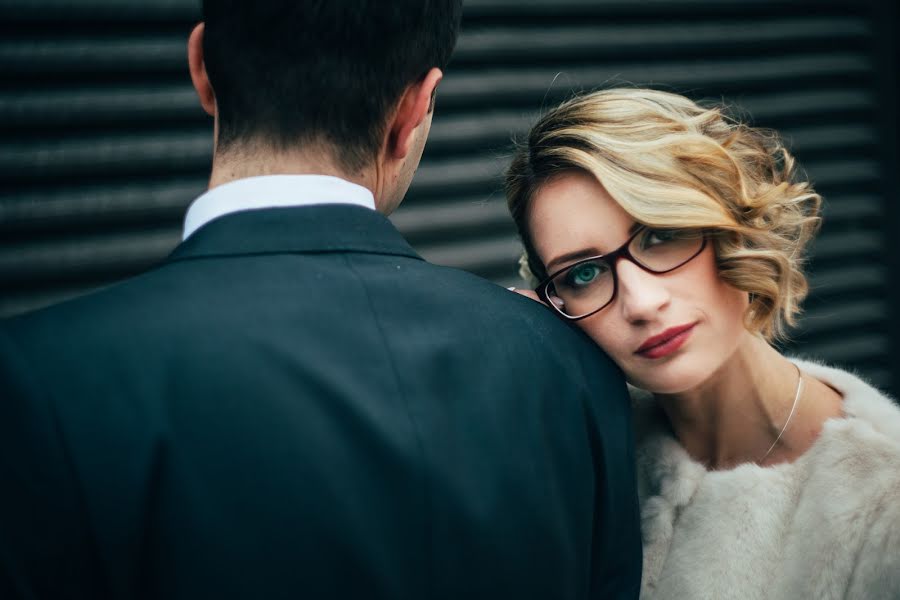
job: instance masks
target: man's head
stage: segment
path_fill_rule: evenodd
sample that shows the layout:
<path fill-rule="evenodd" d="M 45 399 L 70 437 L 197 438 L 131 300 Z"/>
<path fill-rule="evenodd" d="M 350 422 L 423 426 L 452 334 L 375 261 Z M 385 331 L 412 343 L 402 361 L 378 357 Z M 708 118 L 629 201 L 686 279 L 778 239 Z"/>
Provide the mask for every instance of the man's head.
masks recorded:
<path fill-rule="evenodd" d="M 203 0 L 204 24 L 196 29 L 189 44 L 192 76 L 206 110 L 217 117 L 216 154 L 289 153 L 311 148 L 329 153 L 329 159 L 349 177 L 378 165 L 380 156 L 404 163 L 389 166 L 385 194 L 405 193 L 404 174 L 415 170 L 429 125 L 434 91 L 456 43 L 462 0 Z"/>

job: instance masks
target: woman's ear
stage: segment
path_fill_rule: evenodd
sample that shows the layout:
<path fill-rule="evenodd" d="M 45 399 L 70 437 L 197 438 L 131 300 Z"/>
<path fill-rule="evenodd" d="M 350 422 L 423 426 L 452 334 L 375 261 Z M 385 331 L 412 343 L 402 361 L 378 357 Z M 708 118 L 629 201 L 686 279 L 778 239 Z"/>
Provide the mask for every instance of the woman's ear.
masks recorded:
<path fill-rule="evenodd" d="M 388 153 L 393 159 L 404 159 L 414 145 L 414 133 L 433 109 L 436 89 L 443 76 L 442 71 L 436 67 L 429 70 L 423 79 L 408 86 L 399 102 L 397 110 L 389 124 Z"/>
<path fill-rule="evenodd" d="M 188 40 L 188 61 L 192 82 L 204 111 L 211 116 L 216 116 L 216 104 L 215 95 L 206 70 L 203 51 L 203 39 L 205 28 L 204 23 L 200 22 L 193 30 Z"/>

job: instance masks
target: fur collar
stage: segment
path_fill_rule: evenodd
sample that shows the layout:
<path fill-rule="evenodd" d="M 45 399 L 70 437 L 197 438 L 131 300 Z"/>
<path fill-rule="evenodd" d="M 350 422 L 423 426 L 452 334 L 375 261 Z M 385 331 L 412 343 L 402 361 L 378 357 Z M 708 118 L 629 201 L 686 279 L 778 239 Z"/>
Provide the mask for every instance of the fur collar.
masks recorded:
<path fill-rule="evenodd" d="M 892 399 L 862 379 L 857 374 L 813 361 L 790 358 L 805 373 L 827 384 L 842 394 L 845 419 L 831 419 L 825 423 L 820 440 L 849 429 L 859 434 L 869 431 L 871 435 L 880 436 L 900 444 L 900 406 Z M 634 414 L 639 466 L 643 466 L 650 480 L 663 484 L 705 473 L 706 468 L 693 460 L 674 437 L 663 412 L 658 406 L 650 393 L 629 385 Z M 672 496 L 687 502 L 690 498 L 690 492 L 684 488 L 684 483 L 678 483 L 679 490 L 672 490 Z M 809 452 L 814 452 L 819 444 L 818 439 Z M 762 468 L 755 465 L 742 465 L 751 467 Z"/>
<path fill-rule="evenodd" d="M 662 575 L 677 581 L 687 569 L 696 569 L 696 557 L 677 556 L 681 549 L 671 542 L 676 529 L 693 527 L 678 519 L 686 511 L 693 510 L 690 522 L 695 524 L 698 511 L 711 520 L 726 516 L 723 512 L 737 508 L 721 506 L 722 499 L 746 492 L 748 499 L 768 488 L 784 495 L 780 507 L 767 507 L 765 497 L 749 505 L 751 511 L 782 511 L 789 530 L 791 518 L 798 525 L 806 517 L 790 512 L 800 510 L 810 512 L 801 502 L 802 491 L 811 487 L 830 501 L 814 508 L 815 519 L 827 523 L 837 522 L 851 514 L 855 519 L 868 501 L 863 495 L 879 496 L 887 489 L 900 489 L 900 408 L 888 397 L 852 373 L 814 362 L 792 359 L 805 373 L 826 383 L 842 393 L 845 418 L 827 420 L 820 436 L 809 450 L 794 462 L 765 467 L 747 463 L 727 471 L 710 472 L 690 457 L 671 432 L 666 418 L 649 393 L 631 387 L 636 429 L 638 479 L 644 547 L 644 580 L 642 597 L 650 597 Z M 760 548 L 770 548 L 760 555 L 771 554 L 772 540 L 791 537 L 776 527 L 772 532 L 760 532 Z M 726 553 L 723 549 L 730 539 L 710 539 L 710 555 L 705 559 L 711 564 Z M 889 471 L 878 488 L 872 487 L 868 479 L 885 470 Z M 753 555 L 751 544 L 740 550 L 748 557 Z M 728 521 L 723 517 L 722 534 L 727 535 Z M 746 598 L 757 597 L 748 588 Z M 693 533 L 689 532 L 680 539 L 689 539 Z M 781 560 L 777 565 L 783 569 L 786 562 Z M 766 569 L 770 566 L 760 564 L 755 568 Z M 760 597 L 769 597 L 770 589 Z M 807 594 L 813 590 L 795 590 Z M 725 564 L 735 565 L 737 559 Z"/>

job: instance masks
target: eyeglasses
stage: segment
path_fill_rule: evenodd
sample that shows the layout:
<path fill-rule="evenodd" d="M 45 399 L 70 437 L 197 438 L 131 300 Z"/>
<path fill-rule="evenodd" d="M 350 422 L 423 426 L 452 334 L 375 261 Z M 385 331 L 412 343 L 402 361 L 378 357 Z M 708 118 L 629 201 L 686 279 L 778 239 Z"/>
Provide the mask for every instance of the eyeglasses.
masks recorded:
<path fill-rule="evenodd" d="M 619 258 L 627 259 L 647 272 L 661 274 L 675 270 L 690 261 L 702 252 L 706 244 L 706 237 L 700 229 L 655 229 L 641 227 L 619 248 L 607 254 L 586 258 L 549 275 L 535 290 L 539 297 L 567 320 L 579 320 L 595 314 L 610 304 L 617 295 L 618 279 L 615 266 Z"/>

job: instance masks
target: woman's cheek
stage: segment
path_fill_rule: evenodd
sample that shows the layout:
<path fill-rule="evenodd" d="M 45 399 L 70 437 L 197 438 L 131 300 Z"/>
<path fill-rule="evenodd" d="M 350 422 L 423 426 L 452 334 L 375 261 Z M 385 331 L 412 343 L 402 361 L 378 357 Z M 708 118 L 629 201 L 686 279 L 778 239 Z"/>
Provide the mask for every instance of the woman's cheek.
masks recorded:
<path fill-rule="evenodd" d="M 582 329 L 595 343 L 609 355 L 618 366 L 625 371 L 627 363 L 632 354 L 626 347 L 626 332 L 616 328 L 610 323 L 604 323 L 604 320 L 593 317 L 578 322 Z"/>

